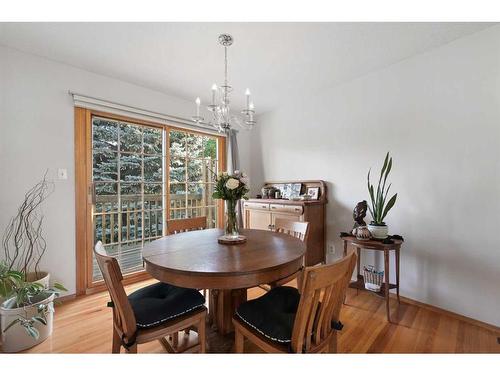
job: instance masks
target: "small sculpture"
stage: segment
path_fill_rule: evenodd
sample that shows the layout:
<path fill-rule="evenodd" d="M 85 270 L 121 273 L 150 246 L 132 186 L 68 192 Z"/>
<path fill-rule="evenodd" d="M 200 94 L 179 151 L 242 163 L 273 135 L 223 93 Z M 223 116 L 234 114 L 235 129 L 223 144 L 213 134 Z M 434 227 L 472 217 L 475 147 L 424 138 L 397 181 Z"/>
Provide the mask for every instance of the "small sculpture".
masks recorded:
<path fill-rule="evenodd" d="M 367 240 L 371 238 L 371 234 L 366 226 L 366 222 L 363 220 L 366 215 L 367 209 L 367 203 L 364 199 L 364 201 L 358 202 L 353 211 L 354 226 L 351 232 L 356 237 L 361 240 Z"/>
<path fill-rule="evenodd" d="M 358 202 L 353 211 L 353 218 L 355 222 L 353 228 L 354 229 L 360 226 L 365 226 L 367 225 L 364 219 L 366 215 L 367 211 L 367 204 L 366 200 L 362 200 L 364 201 Z"/>

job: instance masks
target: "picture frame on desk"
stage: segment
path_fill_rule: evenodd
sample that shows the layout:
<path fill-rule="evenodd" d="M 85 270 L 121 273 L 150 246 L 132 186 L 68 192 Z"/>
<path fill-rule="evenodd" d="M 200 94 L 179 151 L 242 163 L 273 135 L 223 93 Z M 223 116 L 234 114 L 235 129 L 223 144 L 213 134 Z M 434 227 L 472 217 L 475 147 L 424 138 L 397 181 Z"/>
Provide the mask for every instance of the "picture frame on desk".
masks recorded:
<path fill-rule="evenodd" d="M 290 198 L 296 198 L 300 196 L 302 188 L 302 184 L 300 183 L 293 183 L 292 186 L 292 192 Z"/>
<path fill-rule="evenodd" d="M 317 200 L 319 197 L 319 187 L 309 187 L 307 190 L 307 194 L 310 195 L 312 200 Z"/>
<path fill-rule="evenodd" d="M 283 186 L 282 190 L 281 195 L 283 199 L 290 199 L 292 191 L 292 184 L 290 183 L 286 183 L 288 184 L 283 184 Z"/>

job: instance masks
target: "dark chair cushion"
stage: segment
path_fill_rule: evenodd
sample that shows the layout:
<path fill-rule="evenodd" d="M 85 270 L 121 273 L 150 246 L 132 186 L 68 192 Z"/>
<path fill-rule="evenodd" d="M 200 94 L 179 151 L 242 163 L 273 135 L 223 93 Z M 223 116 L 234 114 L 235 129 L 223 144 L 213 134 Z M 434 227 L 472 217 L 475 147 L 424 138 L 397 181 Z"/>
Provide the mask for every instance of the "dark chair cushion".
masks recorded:
<path fill-rule="evenodd" d="M 204 305 L 205 299 L 201 293 L 197 290 L 178 287 L 164 283 L 157 283 L 138 290 L 128 296 L 131 305 L 139 328 L 150 328 L 161 324 L 171 319 L 178 317 Z"/>
<path fill-rule="evenodd" d="M 236 315 L 245 323 L 269 339 L 283 344 L 290 343 L 293 329 L 294 322 L 300 299 L 300 294 L 296 288 L 281 286 L 272 289 L 267 293 L 261 297 L 244 303 L 237 308 Z"/>

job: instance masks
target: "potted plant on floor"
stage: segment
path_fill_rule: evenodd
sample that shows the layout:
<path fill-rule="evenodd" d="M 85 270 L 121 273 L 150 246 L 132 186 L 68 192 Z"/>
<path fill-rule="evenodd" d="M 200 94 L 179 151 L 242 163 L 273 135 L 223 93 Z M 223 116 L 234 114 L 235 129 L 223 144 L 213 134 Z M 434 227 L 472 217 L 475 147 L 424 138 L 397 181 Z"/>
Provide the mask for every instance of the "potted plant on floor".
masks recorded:
<path fill-rule="evenodd" d="M 18 352 L 29 348 L 42 342 L 52 334 L 54 306 L 54 298 L 62 291 L 67 291 L 61 284 L 55 283 L 53 289 L 46 287 L 39 283 L 32 283 L 23 281 L 24 275 L 17 274 L 6 278 L 4 282 L 9 285 L 10 292 L 3 297 L 8 297 L 0 306 L 0 319 L 2 330 L 2 350 L 5 352 Z"/>
<path fill-rule="evenodd" d="M 368 181 L 368 189 L 371 201 L 371 205 L 369 209 L 373 219 L 368 228 L 374 238 L 385 239 L 388 235 L 388 227 L 384 221 L 386 216 L 395 203 L 397 198 L 397 194 L 394 194 L 388 201 L 387 199 L 391 185 L 390 182 L 386 189 L 387 178 L 392 168 L 392 158 L 387 152 L 383 166 L 381 170 L 376 192 L 374 191 L 374 187 L 370 181 L 370 175 L 371 169 L 369 170 L 367 179 Z"/>
<path fill-rule="evenodd" d="M 54 189 L 54 183 L 47 181 L 47 171 L 42 179 L 26 193 L 24 199 L 18 209 L 17 213 L 11 220 L 4 234 L 2 246 L 3 245 L 6 263 L 9 270 L 18 271 L 23 275 L 24 281 L 37 282 L 43 285 L 48 289 L 50 273 L 40 270 L 40 262 L 46 250 L 46 242 L 43 235 L 43 226 L 44 216 L 41 210 L 41 206 Z"/>

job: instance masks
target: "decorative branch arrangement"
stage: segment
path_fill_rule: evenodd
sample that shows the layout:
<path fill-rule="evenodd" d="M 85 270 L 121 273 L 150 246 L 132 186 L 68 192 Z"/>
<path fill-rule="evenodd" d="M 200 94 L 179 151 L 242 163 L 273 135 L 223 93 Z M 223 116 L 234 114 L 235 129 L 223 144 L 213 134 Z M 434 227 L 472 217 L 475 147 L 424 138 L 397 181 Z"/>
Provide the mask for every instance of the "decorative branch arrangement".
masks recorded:
<path fill-rule="evenodd" d="M 46 242 L 43 235 L 42 224 L 43 226 L 44 216 L 41 209 L 41 205 L 54 190 L 54 183 L 47 180 L 47 170 L 41 180 L 26 193 L 23 201 L 20 206 L 16 215 L 11 220 L 7 228 L 3 238 L 3 246 L 7 267 L 11 270 L 15 270 L 22 273 L 26 281 L 30 273 L 35 273 L 35 277 L 38 278 L 39 266 L 42 257 L 46 250 Z"/>

